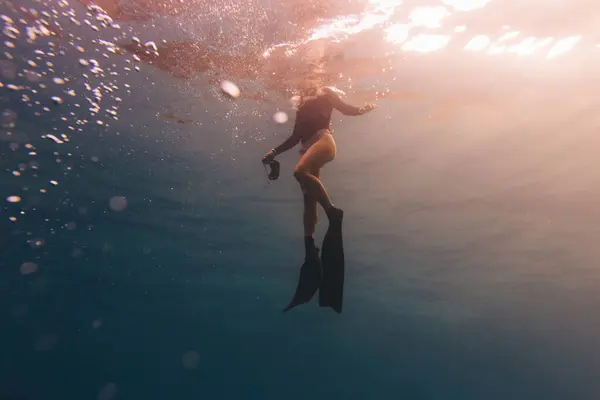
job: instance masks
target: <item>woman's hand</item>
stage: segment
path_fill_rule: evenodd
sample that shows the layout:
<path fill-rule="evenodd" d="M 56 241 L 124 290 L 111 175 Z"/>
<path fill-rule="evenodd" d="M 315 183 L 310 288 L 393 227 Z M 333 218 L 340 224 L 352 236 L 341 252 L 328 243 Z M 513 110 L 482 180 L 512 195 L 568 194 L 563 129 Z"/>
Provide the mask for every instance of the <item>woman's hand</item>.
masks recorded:
<path fill-rule="evenodd" d="M 371 111 L 377 107 L 376 105 L 372 103 L 369 103 L 361 107 L 359 111 L 361 115 Z"/>
<path fill-rule="evenodd" d="M 273 149 L 266 153 L 262 160 L 263 164 L 269 164 L 274 158 L 276 154 L 276 151 Z"/>

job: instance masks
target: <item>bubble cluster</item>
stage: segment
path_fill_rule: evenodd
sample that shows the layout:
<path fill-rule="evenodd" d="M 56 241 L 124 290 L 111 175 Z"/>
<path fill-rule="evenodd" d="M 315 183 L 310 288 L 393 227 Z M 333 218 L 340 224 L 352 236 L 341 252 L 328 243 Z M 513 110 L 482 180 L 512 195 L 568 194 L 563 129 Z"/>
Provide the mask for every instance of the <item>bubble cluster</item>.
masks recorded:
<path fill-rule="evenodd" d="M 159 49 L 152 37 L 135 37 L 133 27 L 121 28 L 101 6 L 94 4 L 75 7 L 66 0 L 55 2 L 36 2 L 35 6 L 25 7 L 16 2 L 2 10 L 8 15 L 0 15 L 0 33 L 3 37 L 4 60 L 0 60 L 0 89 L 5 100 L 0 111 L 0 141 L 7 142 L 5 148 L 13 153 L 5 168 L 12 182 L 22 182 L 21 188 L 5 194 L 6 208 L 11 213 L 4 216 L 17 226 L 30 216 L 44 220 L 36 232 L 22 231 L 31 237 L 24 239 L 32 249 L 40 248 L 58 232 L 75 231 L 86 232 L 72 216 L 62 220 L 47 214 L 67 205 L 71 200 L 64 197 L 61 186 L 77 168 L 77 153 L 93 150 L 74 143 L 66 150 L 62 150 L 83 135 L 94 135 L 98 132 L 109 131 L 122 116 L 122 103 L 134 90 L 128 75 L 141 71 L 140 57 L 123 51 L 122 44 L 128 40 L 137 44 L 147 55 L 158 56 Z M 118 196 L 109 200 L 110 209 L 122 212 L 127 206 L 126 197 Z M 23 263 L 21 273 L 26 276 L 37 271 L 36 263 Z M 81 216 L 88 212 L 84 205 L 72 204 Z M 97 155 L 80 154 L 96 163 L 100 161 Z M 83 256 L 83 251 L 77 247 L 72 253 L 73 258 Z M 32 123 L 38 129 L 29 129 Z M 46 239 L 30 239 L 37 236 Z M 51 156 L 55 162 L 47 161 Z"/>

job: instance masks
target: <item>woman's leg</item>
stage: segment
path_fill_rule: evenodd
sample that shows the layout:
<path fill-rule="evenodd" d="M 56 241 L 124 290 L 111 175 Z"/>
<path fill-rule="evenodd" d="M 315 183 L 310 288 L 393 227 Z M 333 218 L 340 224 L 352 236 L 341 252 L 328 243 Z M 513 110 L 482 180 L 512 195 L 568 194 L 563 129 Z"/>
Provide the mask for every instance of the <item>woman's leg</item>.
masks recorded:
<path fill-rule="evenodd" d="M 304 229 L 304 234 L 305 238 L 314 238 L 314 234 L 315 234 L 318 216 L 318 204 L 315 198 L 310 197 L 303 189 L 304 207 L 303 219 Z M 319 179 L 319 169 L 312 171 L 312 175 Z M 307 243 L 308 247 L 312 243 Z"/>
<path fill-rule="evenodd" d="M 294 171 L 294 175 L 302 187 L 304 193 L 309 199 L 316 200 L 324 209 L 327 215 L 330 216 L 330 212 L 335 209 L 326 190 L 319 179 L 310 172 L 318 170 L 326 164 L 334 159 L 336 152 L 336 147 L 333 138 L 330 134 L 324 134 L 316 143 L 311 146 L 301 158 Z"/>

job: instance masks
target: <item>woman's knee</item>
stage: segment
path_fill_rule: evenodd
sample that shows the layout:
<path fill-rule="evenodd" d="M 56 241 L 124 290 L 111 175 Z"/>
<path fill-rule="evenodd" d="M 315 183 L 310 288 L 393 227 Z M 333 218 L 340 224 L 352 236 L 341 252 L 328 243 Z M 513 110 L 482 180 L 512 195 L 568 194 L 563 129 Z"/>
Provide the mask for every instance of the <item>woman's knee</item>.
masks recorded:
<path fill-rule="evenodd" d="M 294 177 L 300 182 L 301 182 L 307 178 L 307 175 L 309 175 L 309 172 L 302 168 L 296 168 L 293 173 Z"/>

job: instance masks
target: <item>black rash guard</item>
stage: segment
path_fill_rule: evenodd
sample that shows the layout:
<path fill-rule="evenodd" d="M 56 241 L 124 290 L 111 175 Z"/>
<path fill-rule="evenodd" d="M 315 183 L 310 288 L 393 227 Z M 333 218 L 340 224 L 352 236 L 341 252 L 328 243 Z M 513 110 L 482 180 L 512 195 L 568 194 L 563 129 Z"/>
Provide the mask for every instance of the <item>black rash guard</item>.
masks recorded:
<path fill-rule="evenodd" d="M 309 141 L 313 135 L 322 129 L 330 129 L 330 124 L 332 113 L 334 108 L 346 115 L 360 115 L 360 109 L 343 102 L 337 95 L 327 90 L 325 93 L 314 96 L 308 96 L 303 98 L 296 115 L 294 128 L 292 136 L 299 138 L 302 143 Z"/>
<path fill-rule="evenodd" d="M 330 122 L 333 109 L 336 109 L 346 116 L 356 116 L 361 115 L 361 109 L 346 103 L 330 88 L 323 88 L 316 96 L 304 96 L 297 111 L 293 132 L 289 139 L 281 145 L 273 150 L 278 154 L 287 150 L 299 142 L 306 143 L 321 129 L 330 129 Z"/>

